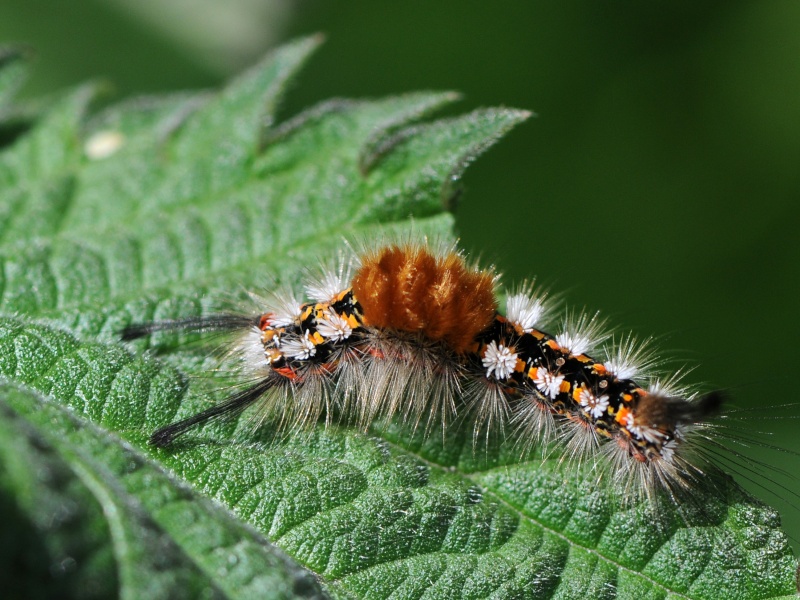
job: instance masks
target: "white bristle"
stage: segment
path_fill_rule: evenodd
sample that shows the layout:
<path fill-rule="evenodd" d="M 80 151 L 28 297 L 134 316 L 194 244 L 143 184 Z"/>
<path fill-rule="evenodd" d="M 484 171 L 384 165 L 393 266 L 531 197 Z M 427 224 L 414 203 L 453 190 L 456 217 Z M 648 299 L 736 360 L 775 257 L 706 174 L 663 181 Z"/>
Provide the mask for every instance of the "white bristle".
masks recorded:
<path fill-rule="evenodd" d="M 291 290 L 282 290 L 274 293 L 265 300 L 266 311 L 271 314 L 269 321 L 270 325 L 274 327 L 286 327 L 296 325 L 299 321 L 301 314 L 301 306 L 302 304 Z"/>
<path fill-rule="evenodd" d="M 566 350 L 573 355 L 580 355 L 589 353 L 610 336 L 609 332 L 605 331 L 606 325 L 605 319 L 600 317 L 599 313 L 590 314 L 583 312 L 578 313 L 569 313 L 565 319 L 562 332 L 554 336 L 560 347 Z"/>
<path fill-rule="evenodd" d="M 620 379 L 633 379 L 639 377 L 650 378 L 650 372 L 659 362 L 652 343 L 653 339 L 649 338 L 639 341 L 631 333 L 621 337 L 618 342 L 615 338 L 610 345 L 604 349 L 605 357 L 604 366 L 609 374 L 613 375 Z"/>
<path fill-rule="evenodd" d="M 508 296 L 506 300 L 506 317 L 508 321 L 517 326 L 524 332 L 530 332 L 536 327 L 541 325 L 548 311 L 546 300 L 547 294 L 543 293 L 539 295 L 533 293 L 533 281 L 529 284 L 523 285 L 518 292 Z"/>

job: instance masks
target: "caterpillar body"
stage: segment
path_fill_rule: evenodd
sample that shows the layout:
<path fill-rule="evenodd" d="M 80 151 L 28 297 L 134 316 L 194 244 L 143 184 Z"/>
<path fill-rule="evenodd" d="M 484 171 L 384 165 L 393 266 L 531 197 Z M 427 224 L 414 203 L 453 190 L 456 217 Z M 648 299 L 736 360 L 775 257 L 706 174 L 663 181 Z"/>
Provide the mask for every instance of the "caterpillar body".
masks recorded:
<path fill-rule="evenodd" d="M 375 419 L 399 416 L 413 427 L 448 426 L 458 420 L 469 420 L 475 437 L 509 429 L 524 449 L 558 440 L 568 444 L 569 454 L 580 459 L 599 454 L 626 487 L 649 494 L 661 488 L 673 494 L 704 474 L 692 451 L 692 437 L 720 407 L 722 396 L 717 391 L 703 396 L 688 393 L 675 376 L 660 380 L 650 372 L 656 361 L 646 345 L 636 344 L 630 336 L 603 348 L 602 321 L 595 315 L 572 315 L 554 335 L 544 329 L 550 312 L 546 294 L 529 285 L 506 297 L 506 313 L 501 315 L 495 293 L 495 272 L 471 265 L 453 248 L 438 250 L 425 243 L 397 243 L 374 248 L 309 282 L 305 288 L 310 301 L 298 301 L 290 294 L 276 294 L 257 316 L 222 315 L 131 325 L 121 335 L 127 341 L 161 330 L 242 330 L 235 348 L 243 366 L 257 381 L 210 409 L 160 429 L 150 437 L 151 444 L 164 447 L 195 425 L 219 416 L 237 413 L 257 403 L 259 418 L 286 428 L 302 428 L 339 413 L 366 429 Z"/>

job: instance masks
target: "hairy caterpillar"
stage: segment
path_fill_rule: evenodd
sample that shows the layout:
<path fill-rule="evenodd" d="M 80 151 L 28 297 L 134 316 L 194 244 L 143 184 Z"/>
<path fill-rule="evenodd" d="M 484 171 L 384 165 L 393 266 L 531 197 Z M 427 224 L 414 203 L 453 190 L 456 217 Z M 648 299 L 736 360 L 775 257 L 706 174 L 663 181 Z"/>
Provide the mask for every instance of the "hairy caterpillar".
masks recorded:
<path fill-rule="evenodd" d="M 704 474 L 693 453 L 692 438 L 719 409 L 723 398 L 717 391 L 700 397 L 679 386 L 679 372 L 660 379 L 652 373 L 656 361 L 648 346 L 628 337 L 609 345 L 598 315 L 568 314 L 554 335 L 544 329 L 551 313 L 547 298 L 530 284 L 507 296 L 504 314 L 498 309 L 495 272 L 471 265 L 453 248 L 435 249 L 428 244 L 406 242 L 375 247 L 307 282 L 305 290 L 311 301 L 301 301 L 288 293 L 276 294 L 256 317 L 229 314 L 131 325 L 121 335 L 128 341 L 162 330 L 241 331 L 234 352 L 255 382 L 212 408 L 153 432 L 149 443 L 164 447 L 197 424 L 257 405 L 259 418 L 289 429 L 306 427 L 337 412 L 364 428 L 376 419 L 399 416 L 413 427 L 449 426 L 457 416 L 469 421 L 476 437 L 508 428 L 525 448 L 555 440 L 567 444 L 569 456 L 580 459 L 599 455 L 627 487 L 649 493 L 662 488 L 673 494 Z"/>

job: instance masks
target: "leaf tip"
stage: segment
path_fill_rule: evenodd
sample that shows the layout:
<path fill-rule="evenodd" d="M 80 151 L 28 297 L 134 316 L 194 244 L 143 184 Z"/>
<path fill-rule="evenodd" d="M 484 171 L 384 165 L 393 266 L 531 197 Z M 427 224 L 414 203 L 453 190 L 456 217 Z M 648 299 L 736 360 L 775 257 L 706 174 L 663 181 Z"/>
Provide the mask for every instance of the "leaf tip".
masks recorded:
<path fill-rule="evenodd" d="M 456 91 L 444 91 L 442 92 L 418 92 L 405 94 L 397 98 L 407 104 L 406 110 L 401 111 L 376 130 L 364 144 L 359 154 L 358 161 L 358 170 L 362 177 L 368 176 L 371 170 L 391 148 L 403 138 L 394 134 L 400 132 L 401 128 L 411 122 L 415 121 L 463 98 L 463 94 Z"/>

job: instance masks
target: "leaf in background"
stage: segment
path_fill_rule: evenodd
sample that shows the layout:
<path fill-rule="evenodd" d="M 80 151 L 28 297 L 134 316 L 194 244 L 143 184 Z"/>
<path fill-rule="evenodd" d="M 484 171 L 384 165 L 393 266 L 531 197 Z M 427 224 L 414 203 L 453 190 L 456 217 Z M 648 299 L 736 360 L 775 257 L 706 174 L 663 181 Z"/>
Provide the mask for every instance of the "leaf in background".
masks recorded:
<path fill-rule="evenodd" d="M 107 521 L 106 537 L 117 564 L 120 598 L 247 598 L 264 597 L 277 598 L 322 597 L 313 577 L 288 559 L 256 532 L 236 521 L 224 509 L 193 494 L 129 444 L 34 393 L 3 384 L 0 389 L 5 427 L 12 432 L 4 441 L 3 463 L 45 463 L 49 474 L 35 498 L 46 507 L 27 506 L 28 511 L 41 513 L 51 510 L 50 518 L 72 505 L 77 512 L 87 497 L 99 504 Z M 99 588 L 93 596 L 100 598 L 113 596 L 116 573 L 106 558 L 103 571 L 73 551 L 60 556 L 42 556 L 44 569 L 64 564 L 91 579 L 90 584 L 75 585 L 74 596 L 85 597 Z M 67 543 L 83 543 L 87 533 L 106 525 L 97 513 L 92 515 L 94 524 L 85 517 L 66 538 Z M 34 538 L 52 546 L 52 533 L 39 525 L 38 536 L 24 536 L 28 544 Z M 68 484 L 55 485 L 49 471 L 57 471 Z M 63 486 L 71 488 L 68 496 L 57 494 Z"/>
<path fill-rule="evenodd" d="M 80 481 L 61 457 L 44 441 L 36 430 L 15 416 L 6 402 L 10 394 L 22 394 L 19 390 L 3 385 L 0 389 L 0 512 L 3 516 L 3 525 L 0 529 L 0 574 L 4 595 L 13 598 L 77 597 L 79 590 L 84 597 L 101 599 L 114 596 L 119 588 L 112 550 L 110 526 L 97 499 Z"/>
<path fill-rule="evenodd" d="M 421 93 L 370 101 L 330 100 L 276 127 L 274 111 L 288 81 L 319 41 L 313 38 L 286 45 L 217 94 L 188 94 L 126 102 L 86 117 L 95 88 L 84 87 L 54 103 L 29 131 L 0 153 L 0 210 L 7 210 L 0 232 L 0 376 L 10 382 L 0 390 L 9 417 L 1 447 L 3 464 L 15 465 L 10 449 L 22 447 L 36 460 L 52 463 L 90 499 L 84 519 L 103 530 L 93 538 L 75 540 L 78 548 L 112 546 L 120 590 L 131 597 L 205 588 L 228 597 L 244 597 L 279 580 L 285 593 L 304 578 L 259 536 L 264 536 L 322 579 L 328 593 L 350 597 L 767 598 L 793 593 L 795 563 L 774 512 L 725 482 L 723 497 L 709 497 L 706 519 L 691 526 L 667 513 L 658 527 L 641 507 L 620 508 L 606 490 L 591 485 L 591 473 L 556 469 L 557 460 L 520 462 L 513 449 L 497 443 L 476 454 L 467 435 L 457 432 L 423 441 L 400 428 L 374 429 L 374 438 L 344 429 L 317 430 L 293 439 L 271 439 L 268 427 L 256 434 L 235 423 L 211 423 L 168 451 L 155 451 L 144 442 L 154 428 L 193 413 L 224 392 L 214 389 L 203 347 L 174 350 L 175 336 L 161 335 L 124 348 L 113 333 L 127 322 L 208 313 L 243 287 L 299 281 L 304 267 L 336 252 L 343 237 L 373 238 L 390 229 L 451 239 L 452 219 L 444 212 L 458 192 L 455 184 L 468 163 L 529 113 L 506 109 L 485 109 L 460 117 L 419 124 L 430 112 L 456 99 L 452 93 Z M 4 498 L 35 488 L 33 476 L 10 468 L 2 481 Z M 163 466 L 219 504 L 195 496 L 162 470 Z M 96 506 L 114 506 L 114 518 L 100 519 Z M 39 485 L 37 496 L 59 498 L 47 485 Z M 222 562 L 234 548 L 240 553 L 229 569 Z M 163 547 L 164 564 L 154 559 L 154 546 Z M 141 353 L 146 346 L 162 354 Z"/>

